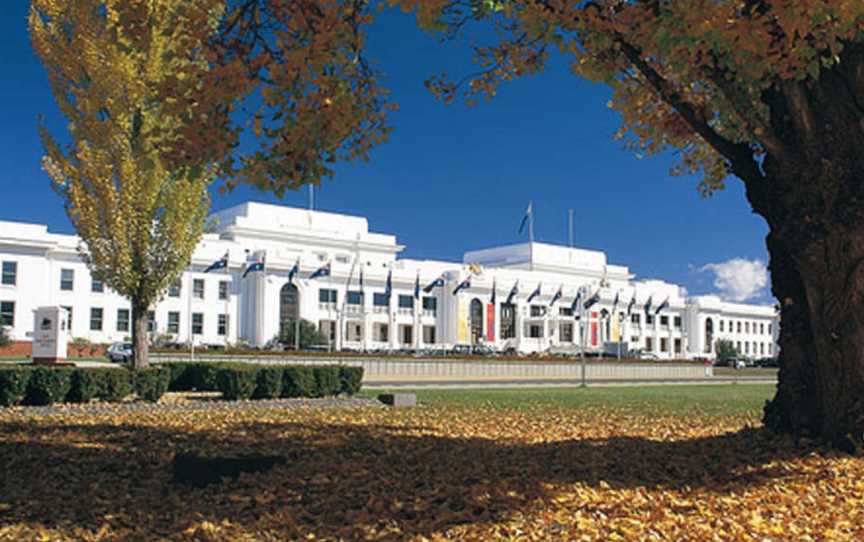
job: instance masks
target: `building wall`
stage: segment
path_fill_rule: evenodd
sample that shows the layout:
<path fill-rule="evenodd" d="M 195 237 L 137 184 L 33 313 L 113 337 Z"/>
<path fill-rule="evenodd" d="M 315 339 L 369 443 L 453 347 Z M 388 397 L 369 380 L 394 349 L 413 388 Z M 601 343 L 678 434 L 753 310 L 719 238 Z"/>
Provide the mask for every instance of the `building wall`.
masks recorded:
<path fill-rule="evenodd" d="M 713 346 L 706 351 L 705 320 L 715 321 L 714 337 L 740 341 L 744 351 L 776 352 L 777 319 L 772 308 L 726 303 L 711 296 L 687 298 L 677 285 L 655 280 L 636 280 L 627 267 L 607 263 L 605 253 L 538 243 L 524 243 L 466 253 L 462 262 L 398 259 L 402 248 L 394 236 L 369 232 L 365 218 L 247 202 L 213 215 L 216 228 L 202 239 L 180 281 L 179 295 L 167 294 L 154 308 L 154 332 L 184 344 L 191 337 L 197 345 L 218 345 L 243 341 L 262 347 L 280 333 L 281 294 L 295 265 L 301 270 L 289 281 L 298 291 L 300 316 L 328 331 L 334 326 L 333 347 L 368 350 L 405 348 L 450 347 L 457 344 L 487 344 L 495 348 L 531 352 L 560 347 L 598 352 L 621 341 L 623 350 L 649 351 L 661 358 L 713 357 Z M 79 256 L 76 236 L 50 234 L 44 226 L 0 222 L 0 261 L 15 261 L 18 267 L 15 285 L 0 285 L 0 301 L 15 302 L 14 340 L 27 341 L 32 330 L 33 309 L 48 304 L 73 308 L 73 336 L 104 343 L 124 340 L 131 333 L 118 327 L 118 311 L 130 308 L 127 300 L 109 290 L 93 292 L 91 275 Z M 515 298 L 515 338 L 502 338 L 501 311 L 511 289 L 517 282 L 519 293 Z M 422 287 L 443 276 L 445 284 L 414 299 L 415 283 Z M 70 292 L 59 288 L 64 268 L 74 271 L 74 286 Z M 389 272 L 393 291 L 385 306 L 375 305 L 374 297 L 385 292 Z M 205 267 L 227 254 L 228 268 L 204 274 Z M 348 304 L 348 291 L 358 291 L 361 273 L 363 278 L 362 304 Z M 102 329 L 91 329 L 91 309 L 102 309 Z M 332 271 L 328 277 L 311 279 L 310 274 L 327 263 Z M 263 259 L 266 271 L 243 274 L 248 265 Z M 190 333 L 194 314 L 204 318 L 201 332 Z M 223 335 L 218 330 L 219 314 L 228 314 L 228 328 Z M 455 287 L 470 276 L 472 286 L 453 296 Z M 228 283 L 228 299 L 219 299 L 219 282 Z M 479 322 L 470 313 L 474 299 L 480 303 Z M 423 297 L 434 299 L 436 310 L 423 309 Z M 600 299 L 588 309 L 582 303 L 596 293 Z M 193 295 L 195 281 L 203 282 L 203 296 Z M 576 295 L 582 295 L 575 314 L 568 312 Z M 542 292 L 529 304 L 526 297 L 539 286 Z M 169 330 L 169 318 L 177 317 L 177 329 Z M 745 330 L 744 321 L 762 331 Z M 733 331 L 728 331 L 729 319 L 736 323 Z M 494 285 L 496 302 L 490 310 Z M 737 333 L 737 322 L 742 321 L 742 333 Z M 553 298 L 560 289 L 561 297 L 552 304 Z M 434 343 L 423 339 L 434 333 Z"/>

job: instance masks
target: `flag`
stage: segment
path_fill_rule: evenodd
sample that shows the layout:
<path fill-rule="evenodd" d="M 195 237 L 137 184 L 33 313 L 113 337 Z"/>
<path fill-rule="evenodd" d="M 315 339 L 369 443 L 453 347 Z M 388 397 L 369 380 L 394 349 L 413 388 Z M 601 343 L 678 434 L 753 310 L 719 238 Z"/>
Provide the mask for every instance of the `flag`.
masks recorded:
<path fill-rule="evenodd" d="M 613 302 L 612 307 L 612 312 L 616 312 L 615 311 L 619 302 L 619 300 L 620 292 L 616 292 L 616 295 Z"/>
<path fill-rule="evenodd" d="M 662 310 L 668 308 L 669 306 L 669 298 L 667 295 L 667 298 L 659 305 L 655 311 L 655 314 L 659 314 Z"/>
<path fill-rule="evenodd" d="M 364 276 L 363 267 L 361 266 L 359 277 L 359 287 L 361 292 L 363 291 L 364 283 Z"/>
<path fill-rule="evenodd" d="M 470 288 L 471 286 L 471 277 L 469 276 L 461 282 L 453 291 L 453 295 L 456 295 L 459 291 L 463 289 Z"/>
<path fill-rule="evenodd" d="M 329 262 L 322 266 L 315 271 L 309 276 L 309 281 L 320 277 L 329 277 L 331 274 L 331 263 Z"/>
<path fill-rule="evenodd" d="M 596 304 L 600 299 L 600 297 L 599 288 L 598 291 L 594 293 L 591 297 L 586 300 L 584 304 L 584 308 L 587 309 Z"/>
<path fill-rule="evenodd" d="M 550 307 L 554 305 L 562 296 L 562 294 L 563 284 L 562 284 L 558 291 L 555 293 L 549 305 Z"/>
<path fill-rule="evenodd" d="M 635 294 L 634 294 L 629 303 L 627 309 L 627 314 L 630 315 L 636 303 L 636 299 Z"/>
<path fill-rule="evenodd" d="M 518 287 L 519 281 L 518 283 L 518 279 L 511 289 L 506 300 L 506 304 L 512 304 L 513 298 L 517 295 L 519 291 Z"/>
<path fill-rule="evenodd" d="M 420 279 L 419 272 L 418 272 L 415 279 L 414 292 L 414 299 L 419 299 L 420 295 Z"/>
<path fill-rule="evenodd" d="M 525 214 L 520 224 L 518 232 L 521 234 L 523 231 L 526 224 L 532 216 L 533 212 L 533 203 L 529 202 L 528 206 L 526 209 Z"/>
<path fill-rule="evenodd" d="M 288 282 L 293 284 L 293 280 L 295 276 L 299 274 L 299 258 L 298 258 L 295 263 L 293 267 L 290 270 L 288 276 Z"/>
<path fill-rule="evenodd" d="M 430 293 L 434 288 L 439 287 L 443 287 L 445 283 L 445 278 L 443 274 L 437 278 L 424 287 L 423 290 L 426 293 Z"/>
<path fill-rule="evenodd" d="M 582 297 L 582 293 L 581 288 L 577 293 L 573 300 L 570 307 L 572 312 L 577 313 L 578 307 Z"/>
<path fill-rule="evenodd" d="M 542 283 L 538 283 L 538 285 L 536 289 L 530 294 L 526 302 L 529 303 L 536 297 L 540 295 L 541 291 L 541 287 Z"/>
<path fill-rule="evenodd" d="M 392 293 L 392 269 L 389 269 L 386 279 L 385 286 L 385 295 L 389 301 L 391 297 Z"/>
<path fill-rule="evenodd" d="M 490 303 L 495 306 L 496 300 L 497 280 L 493 278 L 493 282 L 491 296 Z"/>
<path fill-rule="evenodd" d="M 227 268 L 228 264 L 229 254 L 226 250 L 226 253 L 219 259 L 214 262 L 203 271 L 204 273 L 208 273 L 215 270 Z"/>
<path fill-rule="evenodd" d="M 650 313 L 652 302 L 652 297 L 654 296 L 649 296 L 648 300 L 644 306 L 644 310 L 647 316 Z"/>
<path fill-rule="evenodd" d="M 252 272 L 264 271 L 265 267 L 265 261 L 264 257 L 262 257 L 252 264 L 247 266 L 241 278 L 246 278 L 247 275 Z"/>

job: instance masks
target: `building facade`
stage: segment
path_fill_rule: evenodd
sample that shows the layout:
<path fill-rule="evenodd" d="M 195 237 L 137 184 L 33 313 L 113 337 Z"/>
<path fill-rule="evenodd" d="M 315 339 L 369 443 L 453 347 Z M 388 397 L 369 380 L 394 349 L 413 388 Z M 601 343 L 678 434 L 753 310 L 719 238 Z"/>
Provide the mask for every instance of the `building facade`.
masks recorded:
<path fill-rule="evenodd" d="M 778 322 L 773 307 L 726 303 L 713 296 L 687 297 L 677 285 L 655 280 L 637 280 L 627 267 L 607 263 L 605 253 L 534 242 L 492 248 L 465 253 L 462 262 L 403 259 L 395 236 L 370 232 L 366 218 L 257 203 L 247 203 L 213 214 L 214 231 L 203 236 L 187 269 L 151 312 L 149 330 L 173 341 L 203 346 L 241 343 L 263 346 L 277 337 L 282 326 L 299 318 L 314 322 L 336 349 L 377 350 L 436 348 L 482 344 L 498 350 L 510 349 L 525 353 L 550 350 L 599 353 L 653 352 L 658 358 L 713 357 L 716 339 L 733 340 L 745 356 L 760 357 L 775 356 Z M 55 234 L 40 225 L 0 222 L 0 318 L 16 341 L 29 341 L 33 330 L 33 311 L 40 306 L 63 306 L 71 313 L 71 337 L 83 337 L 98 344 L 122 341 L 131 335 L 130 303 L 93 278 L 79 256 L 79 240 L 76 236 Z M 227 256 L 227 265 L 213 272 L 204 272 L 213 262 Z"/>

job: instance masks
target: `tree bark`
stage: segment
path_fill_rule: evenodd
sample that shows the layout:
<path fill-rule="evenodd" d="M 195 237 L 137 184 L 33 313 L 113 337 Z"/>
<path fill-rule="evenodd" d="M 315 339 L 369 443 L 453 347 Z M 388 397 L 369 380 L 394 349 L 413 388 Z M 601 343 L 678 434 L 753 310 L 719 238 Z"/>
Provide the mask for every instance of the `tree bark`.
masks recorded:
<path fill-rule="evenodd" d="M 132 368 L 136 370 L 143 369 L 149 366 L 149 341 L 147 328 L 149 307 L 142 303 L 133 301 L 132 306 L 132 318 L 133 322 L 132 335 L 133 353 Z"/>

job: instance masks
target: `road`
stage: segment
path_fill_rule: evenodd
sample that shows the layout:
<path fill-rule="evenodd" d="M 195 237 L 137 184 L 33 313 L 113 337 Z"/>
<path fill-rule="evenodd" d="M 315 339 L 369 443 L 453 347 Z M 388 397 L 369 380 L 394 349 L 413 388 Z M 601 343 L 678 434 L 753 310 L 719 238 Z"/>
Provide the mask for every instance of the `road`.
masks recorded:
<path fill-rule="evenodd" d="M 452 380 L 428 380 L 424 379 L 406 380 L 393 379 L 381 381 L 363 381 L 363 389 L 396 389 L 400 388 L 447 389 L 474 388 L 508 388 L 531 387 L 577 387 L 582 385 L 581 379 L 492 379 L 472 380 L 468 379 Z M 691 379 L 649 380 L 630 380 L 616 379 L 588 380 L 587 385 L 591 387 L 666 385 L 717 385 L 740 384 L 753 384 L 776 385 L 776 378 L 755 376 L 727 377 L 720 377 Z"/>

